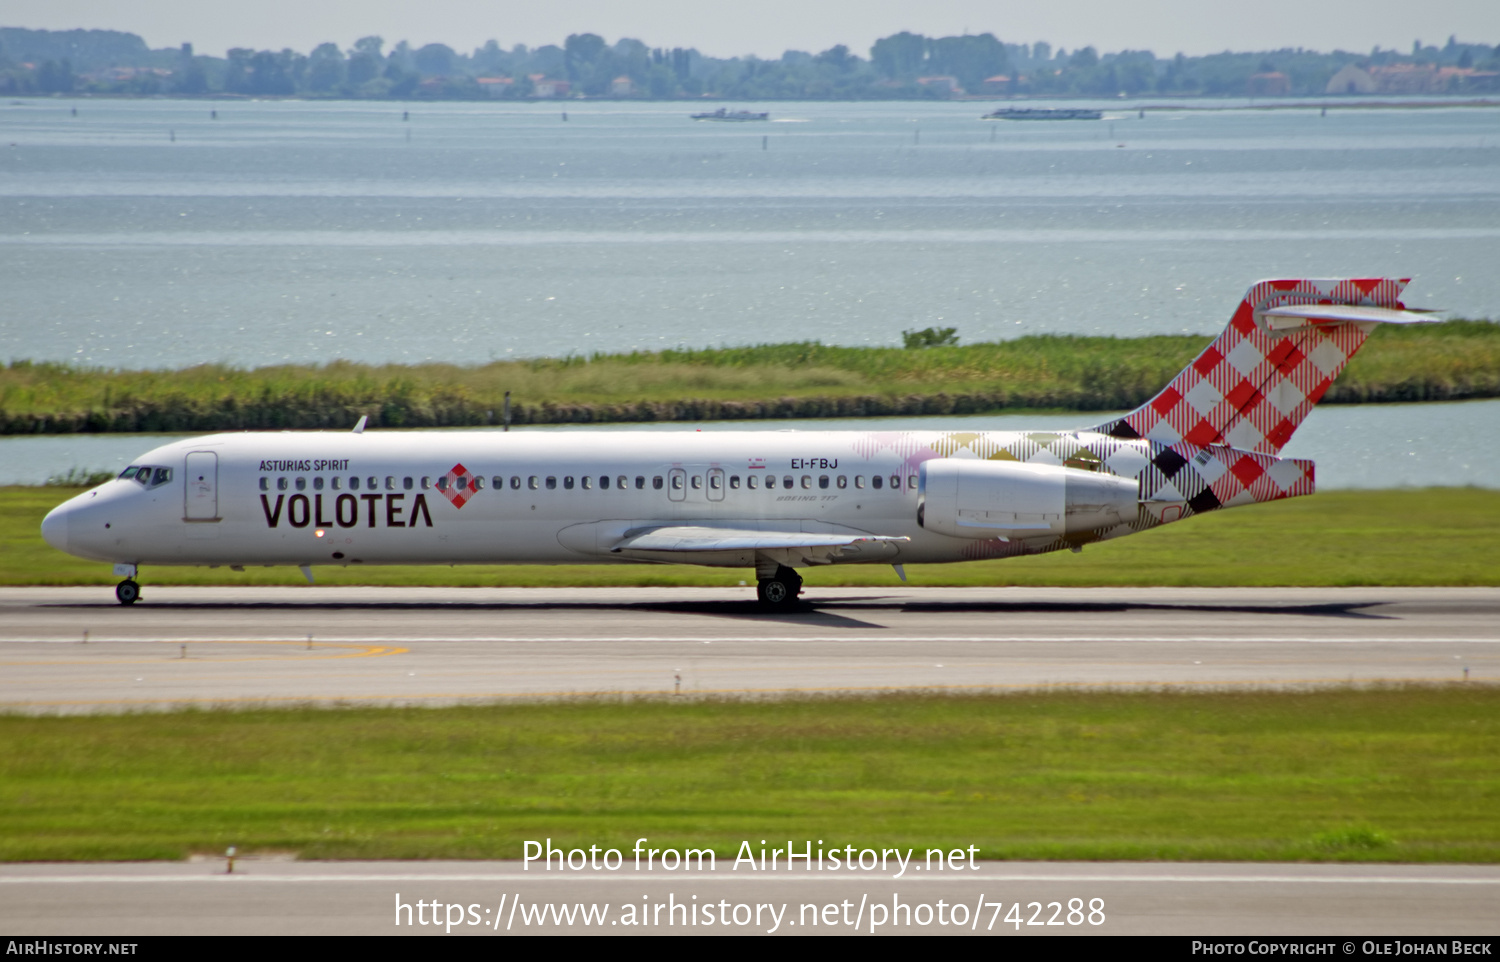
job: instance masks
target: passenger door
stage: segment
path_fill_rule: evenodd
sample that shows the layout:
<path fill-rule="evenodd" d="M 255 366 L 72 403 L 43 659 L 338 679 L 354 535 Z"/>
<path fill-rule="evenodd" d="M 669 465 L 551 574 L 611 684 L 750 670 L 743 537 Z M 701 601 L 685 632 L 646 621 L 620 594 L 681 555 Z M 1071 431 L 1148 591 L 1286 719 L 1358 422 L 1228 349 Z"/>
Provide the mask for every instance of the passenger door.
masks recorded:
<path fill-rule="evenodd" d="M 185 501 L 184 520 L 189 521 L 219 521 L 217 506 L 217 455 L 213 452 L 192 452 L 186 455 L 185 470 Z"/>

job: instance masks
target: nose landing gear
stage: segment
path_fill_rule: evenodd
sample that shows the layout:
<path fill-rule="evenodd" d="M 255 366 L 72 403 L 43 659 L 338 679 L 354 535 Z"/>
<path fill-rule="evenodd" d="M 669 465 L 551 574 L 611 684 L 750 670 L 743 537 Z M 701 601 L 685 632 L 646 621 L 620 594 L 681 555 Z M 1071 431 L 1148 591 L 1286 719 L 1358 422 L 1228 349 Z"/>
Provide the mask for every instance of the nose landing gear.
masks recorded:
<path fill-rule="evenodd" d="M 794 569 L 784 566 L 778 566 L 770 577 L 758 579 L 757 597 L 760 602 L 768 607 L 785 608 L 795 604 L 801 592 L 803 580 Z"/>
<path fill-rule="evenodd" d="M 118 602 L 123 605 L 133 605 L 140 599 L 140 587 L 136 581 L 128 579 L 117 585 L 115 592 Z"/>

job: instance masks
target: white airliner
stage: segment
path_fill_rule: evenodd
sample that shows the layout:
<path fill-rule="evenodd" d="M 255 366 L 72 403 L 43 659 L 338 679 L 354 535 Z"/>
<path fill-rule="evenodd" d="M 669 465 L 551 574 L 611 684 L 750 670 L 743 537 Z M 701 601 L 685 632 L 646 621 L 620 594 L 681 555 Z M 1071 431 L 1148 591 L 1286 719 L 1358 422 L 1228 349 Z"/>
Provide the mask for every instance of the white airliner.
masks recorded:
<path fill-rule="evenodd" d="M 831 564 L 891 564 L 904 579 L 904 564 L 1008 557 L 1082 547 L 1224 507 L 1313 493 L 1313 463 L 1276 455 L 1376 324 L 1429 320 L 1399 303 L 1404 279 L 1263 281 L 1251 288 L 1225 331 L 1157 396 L 1132 413 L 1096 427 L 1064 432 L 750 432 L 591 433 L 408 431 L 334 432 L 232 433 L 175 442 L 145 453 L 118 478 L 69 500 L 46 515 L 41 532 L 50 545 L 79 557 L 114 563 L 121 604 L 139 600 L 138 569 L 149 565 L 298 566 L 310 582 L 314 565 L 667 563 L 754 568 L 763 604 L 794 604 L 803 584 L 796 569 Z"/>

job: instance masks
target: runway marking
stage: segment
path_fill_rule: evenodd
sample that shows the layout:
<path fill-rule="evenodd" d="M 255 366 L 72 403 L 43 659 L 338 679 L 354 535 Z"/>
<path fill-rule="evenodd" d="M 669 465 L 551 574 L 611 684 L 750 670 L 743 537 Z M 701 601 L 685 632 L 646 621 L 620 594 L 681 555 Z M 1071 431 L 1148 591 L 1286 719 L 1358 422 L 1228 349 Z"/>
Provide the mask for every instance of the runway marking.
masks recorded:
<path fill-rule="evenodd" d="M 1262 680 L 1216 680 L 1109 682 L 1049 682 L 1026 684 L 1006 684 L 992 683 L 909 686 L 876 685 L 860 686 L 760 688 L 702 688 L 686 693 L 686 697 L 706 695 L 758 695 L 840 693 L 941 693 L 955 691 L 1047 691 L 1089 689 L 1133 691 L 1167 688 L 1218 690 L 1228 688 L 1278 689 L 1293 687 L 1314 688 L 1403 684 L 1466 684 L 1486 687 L 1494 683 L 1479 679 L 1462 682 L 1429 677 L 1421 678 L 1375 678 L 1354 680 L 1342 678 Z M 398 702 L 439 699 L 492 701 L 613 696 L 685 697 L 669 688 L 654 689 L 607 689 L 489 692 L 424 692 L 401 694 L 378 694 L 233 696 L 220 698 L 178 698 L 18 701 L 0 700 L 0 708 L 130 705 L 213 705 L 277 703 L 338 705 L 347 702 Z"/>
<path fill-rule="evenodd" d="M 1079 882 L 1152 883 L 1339 884 L 1500 885 L 1500 878 L 1449 878 L 1391 876 L 1199 875 L 1104 874 L 1014 874 L 992 875 L 982 872 L 969 875 L 914 874 L 898 879 L 882 875 L 853 874 L 837 879 L 818 873 L 787 875 L 718 875 L 677 876 L 632 874 L 628 876 L 581 875 L 479 874 L 278 875 L 228 874 L 223 873 L 133 876 L 91 875 L 61 876 L 0 876 L 0 884 L 145 884 L 217 881 L 234 885 L 255 882 L 326 884 L 332 882 L 559 882 L 581 884 L 603 882 L 633 884 L 652 881 L 681 885 L 688 878 L 701 882 L 856 882 L 863 884 L 874 882 L 906 883 L 911 882 Z"/>
<path fill-rule="evenodd" d="M 375 645 L 365 641 L 359 643 L 327 641 L 314 643 L 313 652 L 320 646 L 327 648 L 351 648 L 360 650 L 335 654 L 301 654 L 293 656 L 270 656 L 243 658 L 215 658 L 213 664 L 273 661 L 312 661 L 384 656 L 407 653 L 410 649 Z M 138 642 L 179 648 L 183 645 L 279 645 L 306 644 L 305 640 L 235 639 L 151 639 Z M 159 664 L 163 661 L 193 661 L 193 659 L 178 659 L 130 660 L 79 659 L 64 660 L 0 661 L 0 666 L 58 665 L 62 666 Z M 87 644 L 115 644 L 120 642 L 103 639 L 93 639 Z M 70 639 L 82 649 L 86 643 Z M 56 643 L 50 641 L 38 640 L 43 643 Z M 18 643 L 33 643 L 27 640 Z"/>

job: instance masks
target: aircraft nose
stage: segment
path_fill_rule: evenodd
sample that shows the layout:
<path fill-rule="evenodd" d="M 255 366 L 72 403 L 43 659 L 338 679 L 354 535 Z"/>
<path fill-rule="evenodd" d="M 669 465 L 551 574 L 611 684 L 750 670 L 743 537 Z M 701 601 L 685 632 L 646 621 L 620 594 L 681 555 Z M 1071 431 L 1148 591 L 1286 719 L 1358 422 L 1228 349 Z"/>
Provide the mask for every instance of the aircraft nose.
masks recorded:
<path fill-rule="evenodd" d="M 68 505 L 61 505 L 51 510 L 44 518 L 41 527 L 42 536 L 47 543 L 60 551 L 67 552 L 68 548 Z"/>

